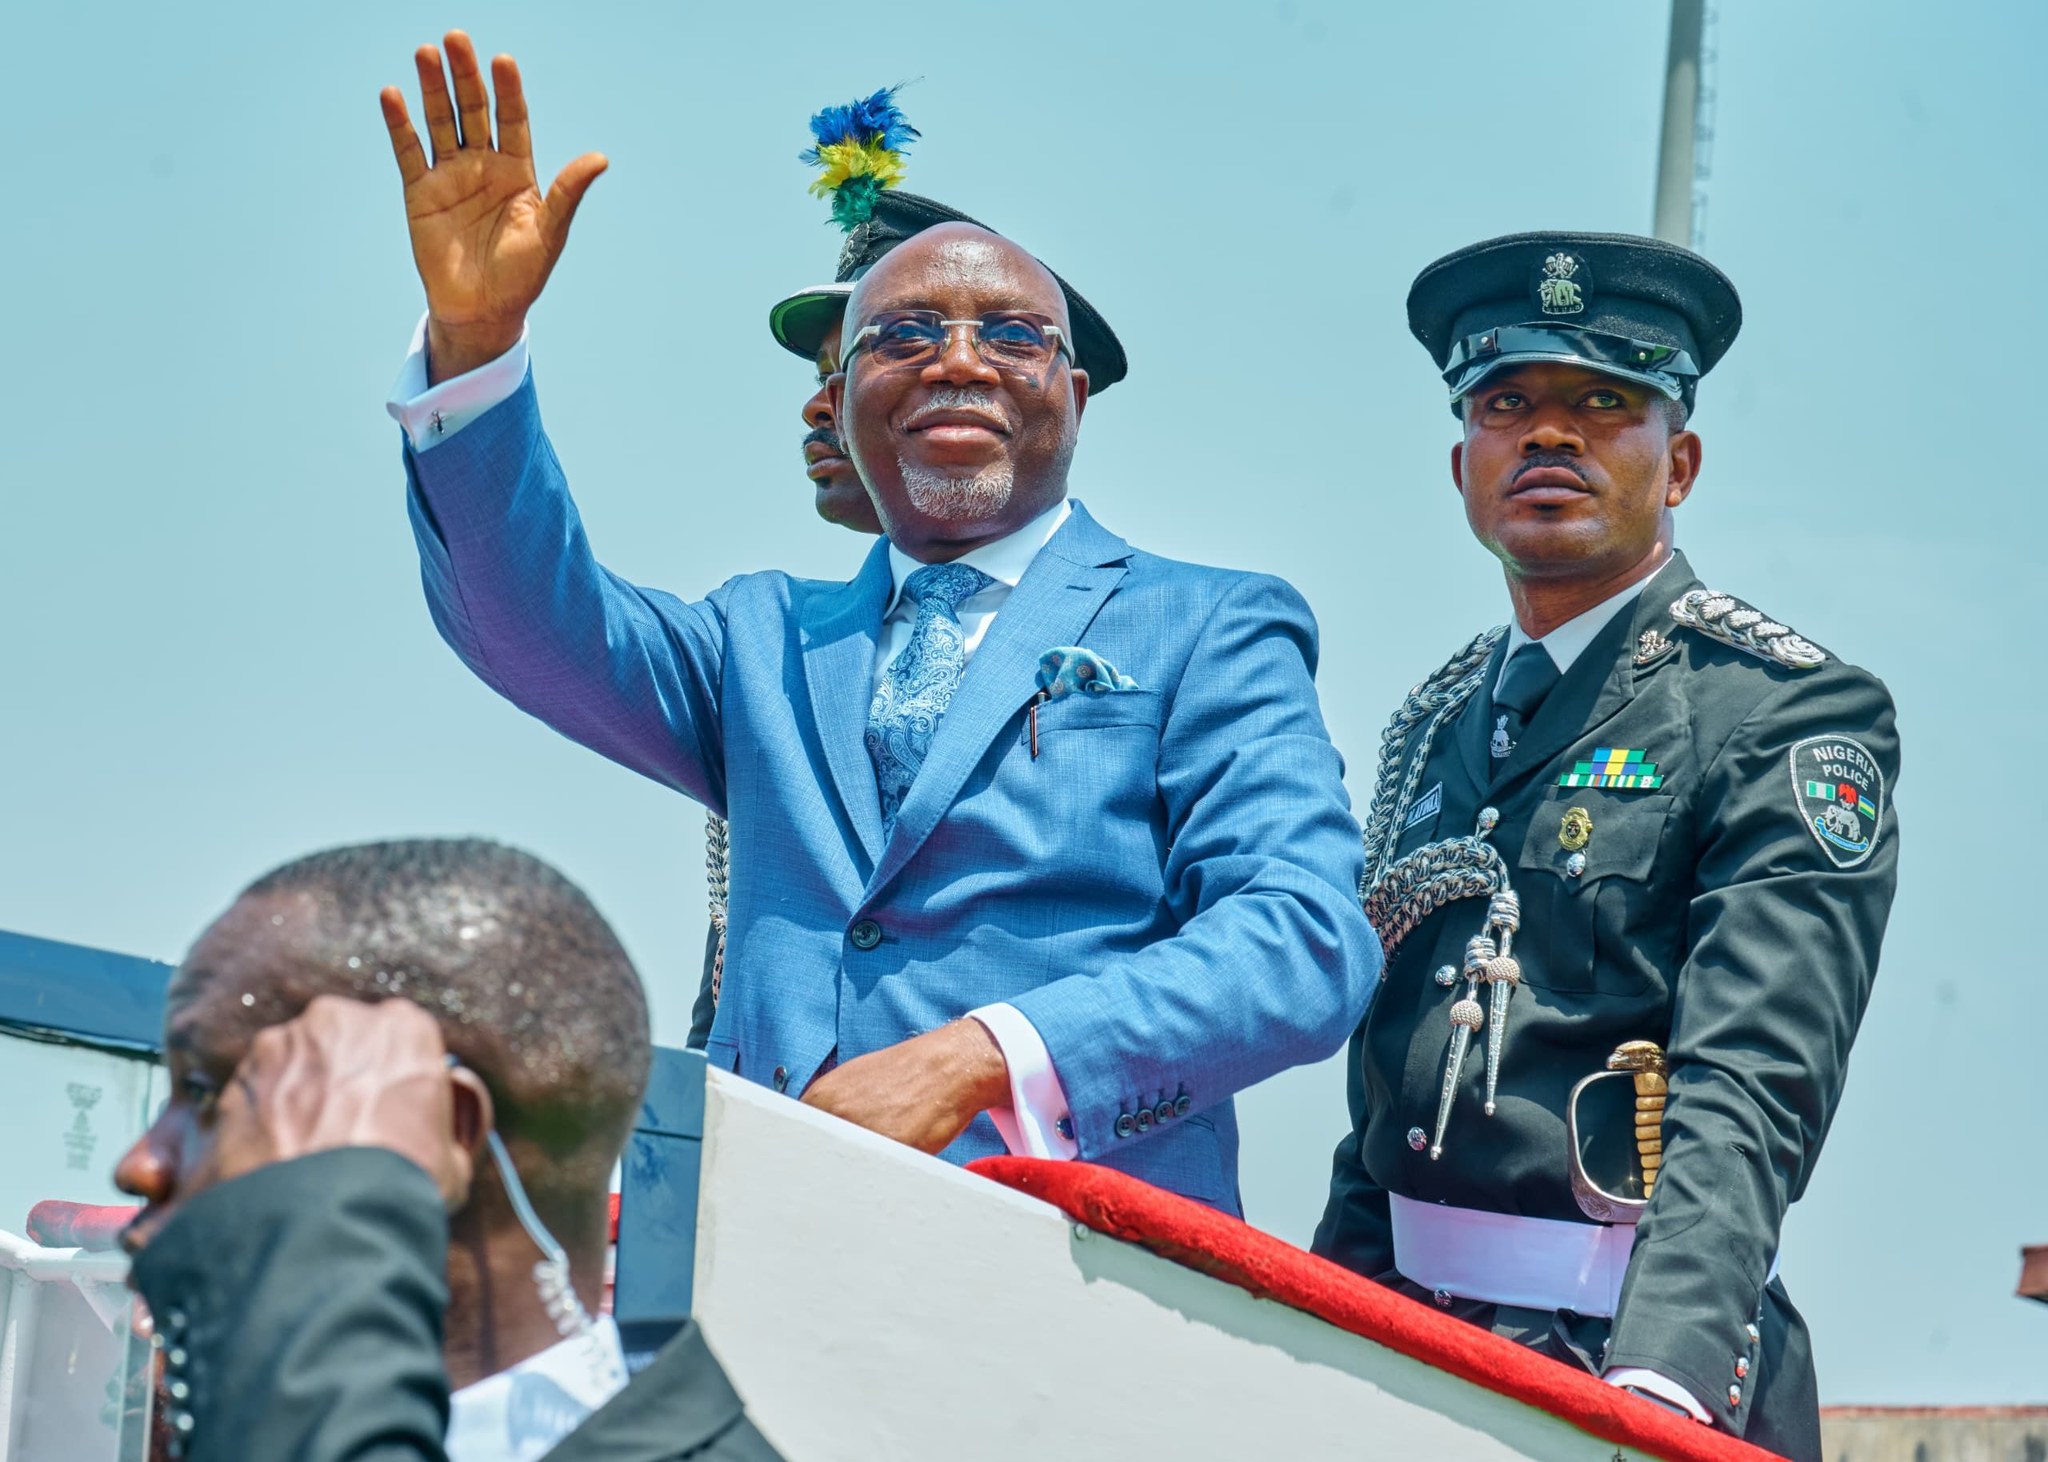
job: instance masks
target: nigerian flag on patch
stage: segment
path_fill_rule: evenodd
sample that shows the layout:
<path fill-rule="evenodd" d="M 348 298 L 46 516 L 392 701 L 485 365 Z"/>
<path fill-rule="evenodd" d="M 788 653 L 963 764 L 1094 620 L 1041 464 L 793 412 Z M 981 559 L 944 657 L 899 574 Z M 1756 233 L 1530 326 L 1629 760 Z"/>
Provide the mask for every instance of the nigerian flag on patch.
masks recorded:
<path fill-rule="evenodd" d="M 1825 801 L 1837 801 L 1874 821 L 1878 813 L 1859 793 L 1853 783 L 1845 782 L 1836 783 L 1807 781 L 1805 795 L 1810 799 Z"/>

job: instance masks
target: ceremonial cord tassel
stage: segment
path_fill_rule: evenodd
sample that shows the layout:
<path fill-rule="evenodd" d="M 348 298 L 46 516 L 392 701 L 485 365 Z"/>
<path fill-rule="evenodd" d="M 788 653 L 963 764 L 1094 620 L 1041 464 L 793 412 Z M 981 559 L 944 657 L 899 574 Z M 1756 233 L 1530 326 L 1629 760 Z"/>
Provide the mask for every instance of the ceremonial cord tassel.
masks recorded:
<path fill-rule="evenodd" d="M 1464 965 L 1467 983 L 1464 995 L 1452 1005 L 1448 1016 L 1452 1028 L 1433 1140 L 1428 1154 L 1433 1161 L 1441 1158 L 1445 1133 L 1472 1036 L 1485 1022 L 1485 1013 L 1477 998 L 1478 987 L 1484 975 L 1485 961 L 1497 957 L 1494 943 L 1485 935 L 1475 935 L 1468 941 Z"/>
<path fill-rule="evenodd" d="M 1488 916 L 1489 927 L 1497 932 L 1498 953 L 1484 962 L 1484 976 L 1490 988 L 1490 1010 L 1487 1041 L 1485 1115 L 1495 1115 L 1498 1080 L 1506 1033 L 1509 1003 L 1520 978 L 1520 965 L 1511 955 L 1513 937 L 1519 927 L 1519 899 L 1512 889 L 1503 889 L 1491 899 Z"/>

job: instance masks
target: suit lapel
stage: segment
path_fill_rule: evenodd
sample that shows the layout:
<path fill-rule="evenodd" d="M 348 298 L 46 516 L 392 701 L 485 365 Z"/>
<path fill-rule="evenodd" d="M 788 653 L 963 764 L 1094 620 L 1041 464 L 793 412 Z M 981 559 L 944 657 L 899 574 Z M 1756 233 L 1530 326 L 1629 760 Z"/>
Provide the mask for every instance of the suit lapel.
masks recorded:
<path fill-rule="evenodd" d="M 1593 734 L 1632 700 L 1638 683 L 1633 652 L 1642 631 L 1668 619 L 1669 603 L 1692 575 L 1683 557 L 1675 553 L 1653 576 L 1627 611 L 1617 613 L 1589 644 L 1544 702 L 1509 758 L 1495 795 L 1547 764 L 1560 750 Z"/>
<path fill-rule="evenodd" d="M 873 678 L 881 621 L 893 583 L 886 540 L 877 542 L 857 576 L 847 584 L 807 599 L 801 612 L 801 640 L 804 671 L 813 715 L 827 764 L 842 803 L 872 867 L 882 852 L 882 826 L 875 772 L 864 747 L 864 733 L 873 693 Z"/>
<path fill-rule="evenodd" d="M 995 738 L 1020 713 L 1035 690 L 1037 662 L 1048 648 L 1076 643 L 1123 575 L 1129 544 L 1098 526 L 1077 501 L 1069 518 L 1034 559 L 993 620 L 964 673 L 954 699 L 936 728 L 928 755 L 904 801 L 869 888 L 871 894 L 894 876 L 932 833 Z"/>

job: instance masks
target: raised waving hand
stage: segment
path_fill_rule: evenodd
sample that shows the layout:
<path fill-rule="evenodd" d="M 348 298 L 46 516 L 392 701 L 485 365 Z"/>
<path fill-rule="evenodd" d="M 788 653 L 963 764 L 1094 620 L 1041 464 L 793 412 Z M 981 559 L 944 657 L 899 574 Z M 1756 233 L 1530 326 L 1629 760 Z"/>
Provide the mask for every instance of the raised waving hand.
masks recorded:
<path fill-rule="evenodd" d="M 507 54 L 491 62 L 498 139 L 492 144 L 491 106 L 474 46 L 465 32 L 451 31 L 445 36 L 446 74 L 441 51 L 428 44 L 415 53 L 432 160 L 411 123 L 401 89 L 386 86 L 379 99 L 402 181 L 413 255 L 427 295 L 429 380 L 435 383 L 483 365 L 511 348 L 565 246 L 571 220 L 587 188 L 608 165 L 602 153 L 586 153 L 564 166 L 543 196 L 534 171 L 527 109 L 517 64 Z"/>

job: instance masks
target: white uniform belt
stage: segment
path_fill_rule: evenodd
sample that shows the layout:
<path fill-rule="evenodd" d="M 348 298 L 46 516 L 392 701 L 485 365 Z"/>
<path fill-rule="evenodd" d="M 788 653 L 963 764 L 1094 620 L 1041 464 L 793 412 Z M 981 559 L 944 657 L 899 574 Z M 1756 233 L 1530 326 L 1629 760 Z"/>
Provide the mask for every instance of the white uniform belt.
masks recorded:
<path fill-rule="evenodd" d="M 1588 1317 L 1613 1318 L 1636 1234 L 1633 1225 L 1603 1225 L 1518 1216 L 1432 1204 L 1389 1193 L 1395 1265 L 1400 1274 L 1420 1286 L 1468 1299 L 1540 1310 L 1569 1310 Z"/>

